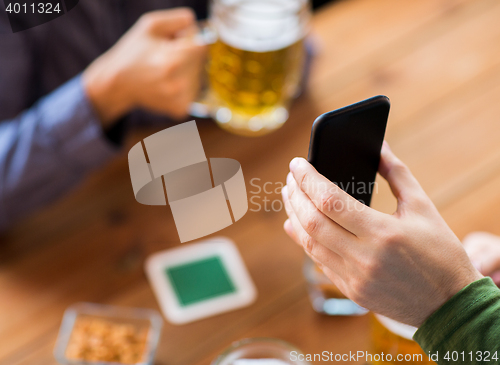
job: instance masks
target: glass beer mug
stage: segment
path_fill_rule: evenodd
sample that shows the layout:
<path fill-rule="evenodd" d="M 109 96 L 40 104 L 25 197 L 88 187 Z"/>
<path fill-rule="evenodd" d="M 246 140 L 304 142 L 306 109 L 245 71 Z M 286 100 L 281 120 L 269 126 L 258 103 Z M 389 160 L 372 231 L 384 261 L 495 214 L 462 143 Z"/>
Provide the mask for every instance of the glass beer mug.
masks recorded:
<path fill-rule="evenodd" d="M 278 128 L 288 119 L 288 109 L 293 98 L 297 95 L 304 67 L 305 51 L 303 41 L 306 34 L 310 16 L 310 5 L 308 0 L 212 0 L 211 5 L 209 25 L 215 39 L 210 46 L 207 69 L 208 92 L 204 99 L 210 114 L 222 128 L 240 135 L 255 136 L 265 134 Z"/>
<path fill-rule="evenodd" d="M 383 316 L 375 314 L 372 319 L 372 359 L 367 359 L 369 364 L 374 365 L 393 364 L 400 363 L 420 365 L 429 365 L 434 364 L 415 341 L 412 338 L 417 328 L 404 324 Z"/>
<path fill-rule="evenodd" d="M 308 361 L 304 360 L 304 354 L 292 345 L 282 340 L 273 338 L 248 338 L 235 342 L 214 360 L 210 365 L 311 365 Z"/>
<path fill-rule="evenodd" d="M 344 294 L 331 282 L 321 270 L 310 258 L 306 256 L 303 270 L 308 286 L 309 297 L 314 310 L 319 313 L 330 315 L 362 315 L 368 312 L 365 308 L 361 307 L 354 302 L 344 296 Z"/>

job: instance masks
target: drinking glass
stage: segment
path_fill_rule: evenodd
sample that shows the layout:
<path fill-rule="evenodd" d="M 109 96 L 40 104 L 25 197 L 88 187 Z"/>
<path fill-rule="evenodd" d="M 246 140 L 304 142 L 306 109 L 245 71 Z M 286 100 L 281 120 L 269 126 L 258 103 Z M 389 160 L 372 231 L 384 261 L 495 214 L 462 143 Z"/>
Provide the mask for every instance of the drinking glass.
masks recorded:
<path fill-rule="evenodd" d="M 368 363 L 373 365 L 394 364 L 403 362 L 409 365 L 427 365 L 434 364 L 416 342 L 412 338 L 417 328 L 404 324 L 383 316 L 375 314 L 372 320 L 372 345 L 374 358 Z M 398 361 L 398 354 L 402 359 Z M 384 358 L 380 357 L 383 352 Z M 379 355 L 378 359 L 375 355 Z"/>
<path fill-rule="evenodd" d="M 273 338 L 249 338 L 235 342 L 225 350 L 213 361 L 211 365 L 312 365 L 305 360 L 301 361 L 298 360 L 302 352 L 290 344 L 282 340 Z"/>
<path fill-rule="evenodd" d="M 330 315 L 361 315 L 365 314 L 369 311 L 358 305 L 346 297 L 326 276 L 321 270 L 310 258 L 306 256 L 303 270 L 308 286 L 309 297 L 314 310 L 319 313 Z"/>
<path fill-rule="evenodd" d="M 208 26 L 211 31 L 204 34 L 211 34 L 207 70 L 207 89 L 203 99 L 209 113 L 222 128 L 239 135 L 254 136 L 268 133 L 280 127 L 288 119 L 290 103 L 298 93 L 304 67 L 305 55 L 304 38 L 308 30 L 310 15 L 310 0 L 211 0 Z"/>

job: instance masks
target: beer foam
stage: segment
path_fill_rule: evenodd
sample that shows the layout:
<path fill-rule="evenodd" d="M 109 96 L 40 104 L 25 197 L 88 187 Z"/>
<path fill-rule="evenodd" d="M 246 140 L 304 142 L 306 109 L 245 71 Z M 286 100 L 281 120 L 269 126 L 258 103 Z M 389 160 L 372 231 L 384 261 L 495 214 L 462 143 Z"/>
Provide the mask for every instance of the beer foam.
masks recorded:
<path fill-rule="evenodd" d="M 268 52 L 285 48 L 295 43 L 305 36 L 304 19 L 301 19 L 301 8 L 305 5 L 305 0 L 222 0 L 214 6 L 213 25 L 218 35 L 223 42 L 235 48 L 255 52 Z"/>

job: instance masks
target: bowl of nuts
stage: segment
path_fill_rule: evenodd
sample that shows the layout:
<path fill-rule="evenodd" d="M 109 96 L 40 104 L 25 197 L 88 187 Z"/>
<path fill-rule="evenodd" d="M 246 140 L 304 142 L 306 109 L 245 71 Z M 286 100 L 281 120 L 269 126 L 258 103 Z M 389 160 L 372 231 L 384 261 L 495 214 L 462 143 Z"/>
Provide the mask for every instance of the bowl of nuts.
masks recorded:
<path fill-rule="evenodd" d="M 65 312 L 54 351 L 54 356 L 59 363 L 65 365 L 90 365 L 103 364 L 124 365 L 128 364 L 143 365 L 153 364 L 154 357 L 162 327 L 162 318 L 157 311 L 150 309 L 120 307 L 88 303 L 78 303 L 69 307 Z"/>

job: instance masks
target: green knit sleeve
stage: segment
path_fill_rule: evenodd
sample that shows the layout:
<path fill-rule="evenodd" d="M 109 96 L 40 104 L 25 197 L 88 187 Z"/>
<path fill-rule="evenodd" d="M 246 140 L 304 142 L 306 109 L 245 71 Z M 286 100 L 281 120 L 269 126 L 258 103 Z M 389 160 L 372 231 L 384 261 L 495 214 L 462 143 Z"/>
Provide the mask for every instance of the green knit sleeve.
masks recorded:
<path fill-rule="evenodd" d="M 500 291 L 489 277 L 476 281 L 465 287 L 429 317 L 414 335 L 414 339 L 432 359 L 440 365 L 445 364 L 500 364 Z"/>

